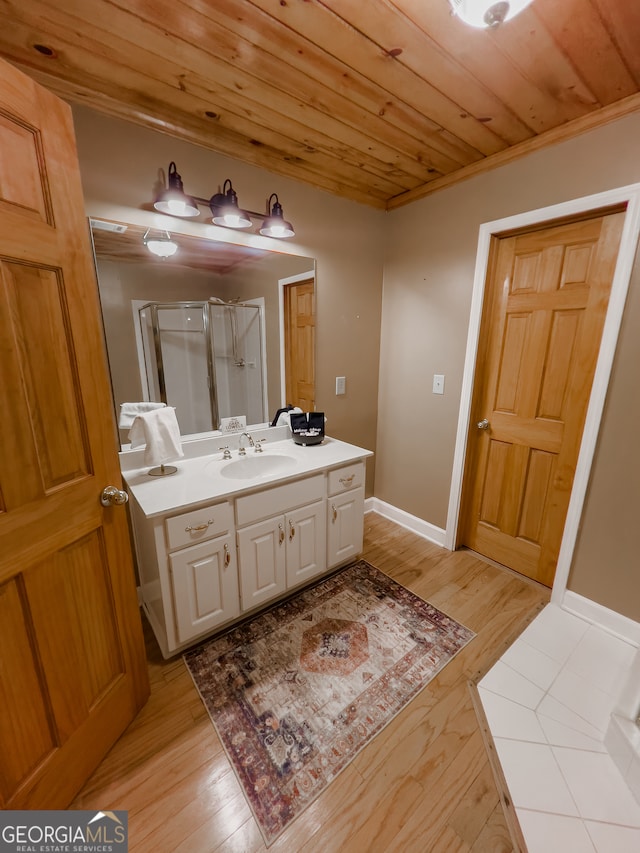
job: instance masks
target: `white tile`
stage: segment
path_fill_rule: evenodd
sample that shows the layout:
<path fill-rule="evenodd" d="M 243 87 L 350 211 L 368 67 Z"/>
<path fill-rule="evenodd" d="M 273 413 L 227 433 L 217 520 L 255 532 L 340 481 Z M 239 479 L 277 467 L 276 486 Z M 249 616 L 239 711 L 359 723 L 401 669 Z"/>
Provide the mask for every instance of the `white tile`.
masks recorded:
<path fill-rule="evenodd" d="M 599 731 L 603 738 L 608 726 L 613 705 L 613 698 L 576 673 L 569 671 L 565 668 L 558 676 L 549 690 L 549 695 L 560 702 Z"/>
<path fill-rule="evenodd" d="M 592 624 L 568 659 L 566 665 L 569 670 L 583 677 L 601 689 L 617 698 L 624 688 L 626 676 L 635 656 L 636 648 L 623 640 L 614 636 Z"/>
<path fill-rule="evenodd" d="M 552 751 L 551 747 L 540 744 L 495 738 L 495 745 L 512 800 L 516 808 L 522 808 L 572 816 L 578 816 L 577 808 L 565 780 L 560 771 Z"/>
<path fill-rule="evenodd" d="M 557 721 L 595 740 L 602 740 L 603 736 L 600 731 L 584 719 L 571 710 L 552 696 L 546 695 L 536 710 L 539 717 L 546 717 Z"/>
<path fill-rule="evenodd" d="M 583 819 L 622 824 L 640 828 L 640 805 L 635 799 L 611 758 L 607 755 L 579 750 L 552 747 L 553 752 Z"/>
<path fill-rule="evenodd" d="M 635 755 L 630 766 L 627 771 L 625 778 L 625 780 L 632 794 L 637 802 L 640 803 L 640 756 Z"/>
<path fill-rule="evenodd" d="M 484 689 L 480 688 L 479 693 L 483 707 L 492 736 L 542 743 L 547 743 L 544 733 L 533 711 L 517 703 Z"/>
<path fill-rule="evenodd" d="M 608 751 L 602 741 L 584 734 L 557 721 L 541 715 L 537 715 L 538 721 L 550 745 L 559 746 L 603 753 Z"/>
<path fill-rule="evenodd" d="M 517 809 L 516 814 L 523 833 L 528 853 L 558 853 L 563 850 L 567 853 L 596 853 L 596 849 L 593 844 L 582 820 L 570 817 L 540 812 Z"/>
<path fill-rule="evenodd" d="M 519 638 L 555 660 L 562 662 L 566 661 L 588 629 L 590 624 L 555 605 L 549 604 L 524 631 Z"/>
<path fill-rule="evenodd" d="M 542 689 L 547 690 L 560 671 L 562 664 L 525 642 L 518 640 L 502 656 L 501 661 Z"/>
<path fill-rule="evenodd" d="M 640 708 L 640 649 L 636 649 L 636 653 L 628 668 L 623 688 L 620 692 L 616 708 L 616 713 L 629 718 L 635 718 Z"/>
<path fill-rule="evenodd" d="M 633 750 L 631 745 L 619 723 L 618 719 L 615 715 L 611 715 L 605 738 L 605 745 L 608 753 L 611 757 L 623 777 L 627 776 L 633 757 Z"/>
<path fill-rule="evenodd" d="M 640 830 L 628 827 L 586 821 L 585 826 L 595 845 L 597 853 L 637 853 L 640 849 Z"/>
<path fill-rule="evenodd" d="M 534 709 L 543 697 L 545 693 L 538 687 L 501 661 L 498 661 L 478 684 L 481 687 L 530 708 Z"/>

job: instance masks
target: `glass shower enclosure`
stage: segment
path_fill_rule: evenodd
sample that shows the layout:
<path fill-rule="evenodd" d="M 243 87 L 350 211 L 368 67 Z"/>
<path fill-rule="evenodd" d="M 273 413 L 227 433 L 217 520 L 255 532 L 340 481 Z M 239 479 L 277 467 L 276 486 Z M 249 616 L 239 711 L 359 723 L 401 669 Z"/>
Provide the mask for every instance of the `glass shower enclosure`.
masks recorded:
<path fill-rule="evenodd" d="M 142 348 L 141 373 L 148 400 L 165 403 L 176 408 L 176 414 L 182 435 L 204 432 L 219 428 L 221 418 L 246 415 L 247 424 L 267 421 L 266 370 L 263 305 L 211 300 L 204 302 L 147 303 L 138 310 Z"/>

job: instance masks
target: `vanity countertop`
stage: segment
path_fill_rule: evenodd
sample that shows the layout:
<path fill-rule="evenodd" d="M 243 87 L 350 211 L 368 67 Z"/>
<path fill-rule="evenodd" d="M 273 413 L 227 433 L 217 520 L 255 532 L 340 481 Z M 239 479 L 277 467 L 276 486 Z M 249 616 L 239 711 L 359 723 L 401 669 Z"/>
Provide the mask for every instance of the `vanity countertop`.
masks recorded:
<path fill-rule="evenodd" d="M 128 488 L 145 515 L 149 518 L 254 491 L 260 490 L 318 472 L 324 471 L 372 456 L 372 451 L 327 436 L 321 444 L 310 446 L 299 446 L 289 438 L 264 444 L 263 453 L 257 454 L 253 448 L 247 448 L 246 460 L 256 457 L 287 456 L 288 467 L 283 471 L 238 479 L 224 476 L 222 472 L 223 468 L 239 460 L 237 449 L 232 450 L 232 460 L 223 460 L 221 450 L 199 456 L 177 459 L 173 463 L 178 469 L 177 473 L 163 477 L 155 477 L 148 474 L 149 466 L 131 467 L 122 463 L 122 474 Z M 141 461 L 139 453 L 136 458 Z"/>

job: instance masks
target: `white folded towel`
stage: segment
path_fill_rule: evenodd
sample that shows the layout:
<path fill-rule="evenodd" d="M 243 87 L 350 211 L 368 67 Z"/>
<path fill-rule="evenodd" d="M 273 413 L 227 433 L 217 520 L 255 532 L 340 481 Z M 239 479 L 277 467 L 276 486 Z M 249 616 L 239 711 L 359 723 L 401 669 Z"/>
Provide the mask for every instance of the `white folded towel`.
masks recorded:
<path fill-rule="evenodd" d="M 166 407 L 166 404 L 161 402 L 128 402 L 120 404 L 119 428 L 124 429 L 131 428 L 134 420 L 138 415 L 160 408 Z"/>
<path fill-rule="evenodd" d="M 164 407 L 136 416 L 130 431 L 129 436 L 132 449 L 145 443 L 144 464 L 150 466 L 162 464 L 170 460 L 185 456 L 180 443 L 180 431 L 174 407 Z"/>

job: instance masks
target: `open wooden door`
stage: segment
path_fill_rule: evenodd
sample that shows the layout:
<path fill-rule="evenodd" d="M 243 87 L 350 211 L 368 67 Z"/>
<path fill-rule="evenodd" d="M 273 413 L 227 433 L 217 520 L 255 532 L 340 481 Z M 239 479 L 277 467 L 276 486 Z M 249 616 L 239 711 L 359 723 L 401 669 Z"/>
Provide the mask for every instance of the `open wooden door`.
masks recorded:
<path fill-rule="evenodd" d="M 494 238 L 489 267 L 477 365 L 460 528 L 460 543 L 548 586 L 552 585 L 562 538 L 622 232 L 624 212 L 611 212 L 575 221 L 533 229 L 517 235 Z"/>
<path fill-rule="evenodd" d="M 125 507 L 101 505 L 100 495 L 106 485 L 121 486 L 110 388 L 96 282 L 83 203 L 71 113 L 67 105 L 8 64 L 0 62 L 0 448 L 0 808 L 64 808 L 143 705 L 149 689 Z"/>
<path fill-rule="evenodd" d="M 284 322 L 286 395 L 286 403 L 299 407 L 306 412 L 315 411 L 315 279 L 310 279 L 286 285 L 284 289 Z"/>

